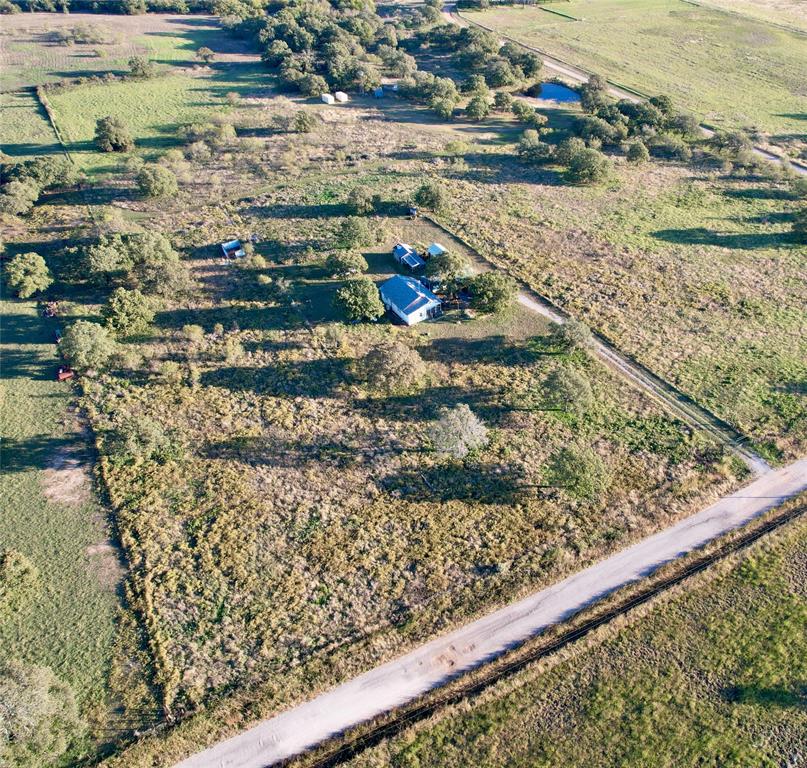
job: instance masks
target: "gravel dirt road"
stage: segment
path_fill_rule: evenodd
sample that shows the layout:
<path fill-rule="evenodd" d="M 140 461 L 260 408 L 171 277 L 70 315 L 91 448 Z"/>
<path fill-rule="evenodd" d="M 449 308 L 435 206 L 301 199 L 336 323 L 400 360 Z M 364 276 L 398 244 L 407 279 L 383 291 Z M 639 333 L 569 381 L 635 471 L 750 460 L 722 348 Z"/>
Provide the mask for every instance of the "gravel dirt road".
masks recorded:
<path fill-rule="evenodd" d="M 411 700 L 439 686 L 457 674 L 479 666 L 627 584 L 647 576 L 663 564 L 673 560 L 723 534 L 741 526 L 789 498 L 807 490 L 807 459 L 802 459 L 778 470 L 769 472 L 743 488 L 673 526 L 524 599 L 500 609 L 449 634 L 425 644 L 399 658 L 375 668 L 315 698 L 286 711 L 179 763 L 175 768 L 265 768 L 289 758 L 345 730 Z"/>

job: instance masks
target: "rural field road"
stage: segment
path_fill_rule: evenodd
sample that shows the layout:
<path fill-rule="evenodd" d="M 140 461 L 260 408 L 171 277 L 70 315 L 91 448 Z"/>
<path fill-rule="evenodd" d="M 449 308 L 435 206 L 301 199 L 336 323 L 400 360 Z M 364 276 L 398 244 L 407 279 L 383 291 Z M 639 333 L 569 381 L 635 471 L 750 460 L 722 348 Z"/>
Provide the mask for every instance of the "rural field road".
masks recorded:
<path fill-rule="evenodd" d="M 633 384 L 643 390 L 690 426 L 705 431 L 736 454 L 756 476 L 771 472 L 771 467 L 764 459 L 744 444 L 745 439 L 726 423 L 722 422 L 714 415 L 686 398 L 665 381 L 631 360 L 613 346 L 595 335 L 591 350 L 608 365 L 615 369 Z M 517 301 L 529 310 L 558 323 L 565 323 L 567 319 L 536 294 L 522 290 Z"/>
<path fill-rule="evenodd" d="M 525 43 L 517 39 L 500 33 L 478 22 L 470 21 L 459 14 L 455 3 L 450 3 L 444 6 L 441 13 L 445 20 L 458 26 L 463 27 L 474 26 L 499 35 L 500 43 L 513 42 L 539 55 L 542 59 L 546 68 L 559 75 L 581 83 L 586 82 L 591 74 L 582 69 L 550 55 L 540 49 Z M 637 93 L 609 82 L 609 93 L 619 99 L 625 99 L 635 102 L 644 101 L 644 97 Z M 755 146 L 752 151 L 758 156 L 771 162 L 782 163 L 782 158 L 775 154 L 761 147 Z M 799 162 L 790 160 L 790 166 L 794 172 L 801 175 L 807 175 L 807 166 Z M 716 131 L 702 124 L 701 129 L 705 137 L 712 137 Z"/>
<path fill-rule="evenodd" d="M 705 509 L 549 587 L 423 645 L 401 657 L 369 671 L 179 763 L 175 768 L 265 768 L 294 756 L 338 733 L 401 705 L 441 685 L 459 673 L 478 667 L 617 589 L 650 574 L 660 566 L 749 521 L 773 507 L 807 489 L 807 458 L 766 474 Z"/>

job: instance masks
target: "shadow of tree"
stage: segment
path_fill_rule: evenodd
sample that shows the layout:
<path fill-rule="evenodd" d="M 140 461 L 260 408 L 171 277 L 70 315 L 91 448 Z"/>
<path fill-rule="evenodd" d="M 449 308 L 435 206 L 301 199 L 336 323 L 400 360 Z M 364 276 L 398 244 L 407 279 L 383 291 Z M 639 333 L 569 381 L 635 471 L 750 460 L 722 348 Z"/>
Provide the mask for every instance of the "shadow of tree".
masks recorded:
<path fill-rule="evenodd" d="M 766 687 L 753 685 L 725 687 L 721 692 L 722 697 L 727 701 L 733 703 L 752 704 L 768 708 L 795 708 L 807 710 L 807 684 L 801 683 L 790 689 L 781 686 L 777 687 Z"/>

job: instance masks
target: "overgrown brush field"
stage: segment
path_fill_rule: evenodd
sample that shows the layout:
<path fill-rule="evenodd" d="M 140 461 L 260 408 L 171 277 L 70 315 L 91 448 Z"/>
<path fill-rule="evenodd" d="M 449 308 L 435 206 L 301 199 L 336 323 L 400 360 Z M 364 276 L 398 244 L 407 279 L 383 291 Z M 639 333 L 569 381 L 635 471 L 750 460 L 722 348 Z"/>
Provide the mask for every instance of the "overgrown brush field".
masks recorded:
<path fill-rule="evenodd" d="M 807 615 L 807 596 L 805 592 L 807 524 L 802 519 L 707 579 L 700 577 L 696 586 L 661 601 L 627 625 L 611 627 L 600 642 L 589 640 L 486 691 L 481 697 L 442 711 L 431 720 L 349 762 L 350 768 L 476 765 L 481 766 L 613 766 L 744 765 L 771 766 L 801 762 L 807 725 L 803 685 L 807 647 L 802 629 Z"/>
<path fill-rule="evenodd" d="M 795 156 L 805 149 L 803 115 L 807 110 L 807 93 L 803 77 L 807 51 L 807 37 L 748 18 L 723 13 L 719 9 L 671 0 L 573 0 L 561 3 L 529 8 L 508 7 L 477 12 L 463 11 L 467 18 L 618 82 L 648 94 L 667 93 L 710 123 L 720 127 L 750 129 L 762 133 L 764 138 L 789 150 Z M 546 12 L 554 9 L 579 19 L 574 21 Z"/>
<path fill-rule="evenodd" d="M 773 460 L 799 455 L 807 439 L 805 405 L 800 383 L 807 377 L 807 344 L 803 332 L 807 291 L 803 276 L 804 251 L 789 233 L 791 203 L 786 185 L 750 178 L 731 178 L 697 168 L 656 164 L 639 168 L 619 165 L 614 183 L 591 191 L 565 186 L 549 171 L 504 183 L 475 183 L 452 173 L 453 199 L 460 202 L 446 218 L 476 244 L 481 252 L 587 323 L 749 436 Z"/>
<path fill-rule="evenodd" d="M 740 470 L 723 452 L 666 415 L 584 354 L 571 361 L 593 381 L 597 406 L 583 418 L 537 407 L 529 389 L 560 361 L 546 346 L 546 330 L 537 318 L 517 313 L 503 320 L 462 320 L 458 315 L 415 329 L 342 325 L 331 318 L 331 297 L 338 284 L 323 268 L 322 252 L 332 234 L 328 217 L 287 215 L 268 222 L 260 217 L 294 201 L 301 212 L 324 192 L 319 184 L 301 190 L 299 184 L 259 198 L 240 212 L 240 226 L 262 234 L 257 251 L 268 263 L 257 270 L 200 258 L 196 269 L 211 291 L 191 308 L 176 307 L 159 316 L 160 336 L 142 350 L 148 362 L 89 387 L 94 423 L 99 432 L 104 473 L 133 569 L 133 587 L 144 609 L 167 710 L 178 714 L 237 684 L 264 681 L 294 697 L 294 671 L 333 653 L 346 664 L 344 647 L 375 633 L 384 637 L 384 656 L 446 625 L 568 571 L 686 513 L 727 487 Z M 544 489 L 547 459 L 556 448 L 582 436 L 597 447 L 615 481 L 597 502 L 575 501 Z M 442 407 L 467 402 L 492 431 L 489 448 L 463 461 L 448 460 L 431 449 L 430 430 Z M 380 393 L 367 383 L 366 353 L 394 340 L 417 349 L 427 368 L 421 388 Z M 119 460 L 105 435 L 136 419 L 155 423 L 178 444 L 176 460 Z M 374 278 L 391 273 L 390 247 L 401 236 L 460 247 L 424 223 L 380 219 L 375 224 L 380 243 L 366 254 Z M 200 325 L 206 334 L 189 346 L 181 330 L 189 324 Z M 198 245 L 226 238 L 207 229 Z M 269 289 L 255 288 L 258 273 L 270 277 Z"/>

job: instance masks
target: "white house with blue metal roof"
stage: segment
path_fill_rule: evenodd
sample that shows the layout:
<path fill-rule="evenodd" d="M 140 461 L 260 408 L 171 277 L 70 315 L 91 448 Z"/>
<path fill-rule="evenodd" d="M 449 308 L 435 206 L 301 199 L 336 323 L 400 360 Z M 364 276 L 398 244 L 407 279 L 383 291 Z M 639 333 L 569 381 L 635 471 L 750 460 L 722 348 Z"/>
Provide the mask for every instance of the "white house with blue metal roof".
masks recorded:
<path fill-rule="evenodd" d="M 383 283 L 379 289 L 382 302 L 386 308 L 397 316 L 407 325 L 413 325 L 426 319 L 436 317 L 442 314 L 442 302 L 438 297 L 413 277 L 402 275 L 395 275 Z"/>

